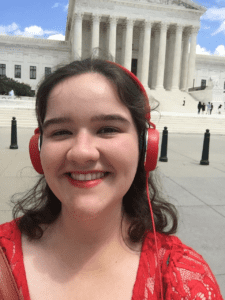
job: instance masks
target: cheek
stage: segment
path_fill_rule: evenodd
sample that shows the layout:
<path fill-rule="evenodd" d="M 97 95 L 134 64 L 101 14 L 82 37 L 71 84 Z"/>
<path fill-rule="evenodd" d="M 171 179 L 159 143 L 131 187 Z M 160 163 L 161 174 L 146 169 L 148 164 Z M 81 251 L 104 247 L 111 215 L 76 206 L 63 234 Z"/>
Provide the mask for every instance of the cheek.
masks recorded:
<path fill-rule="evenodd" d="M 117 168 L 120 173 L 125 175 L 128 177 L 134 178 L 137 169 L 139 156 L 139 151 L 138 142 L 137 138 L 132 138 L 128 137 L 127 139 L 122 139 L 115 143 L 113 148 L 111 148 L 111 152 L 110 155 L 112 159 L 112 164 L 114 161 L 115 167 L 116 168 Z"/>
<path fill-rule="evenodd" d="M 48 170 L 49 171 L 53 171 L 51 170 L 57 169 L 58 165 L 62 160 L 62 152 L 60 148 L 61 147 L 52 147 L 48 142 L 44 143 L 43 142 L 40 154 L 41 163 L 43 168 L 44 172 Z"/>

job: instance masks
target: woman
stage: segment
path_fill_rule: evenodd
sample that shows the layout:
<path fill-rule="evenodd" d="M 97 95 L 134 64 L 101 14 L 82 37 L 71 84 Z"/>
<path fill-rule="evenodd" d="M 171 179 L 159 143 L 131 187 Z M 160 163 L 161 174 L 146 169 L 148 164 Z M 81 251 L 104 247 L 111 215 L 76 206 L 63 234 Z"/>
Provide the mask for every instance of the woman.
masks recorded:
<path fill-rule="evenodd" d="M 151 158 L 147 142 L 151 141 L 151 136 L 146 136 L 146 132 L 151 135 L 150 113 L 146 93 L 137 78 L 120 66 L 103 60 L 88 59 L 83 61 L 76 61 L 57 70 L 43 81 L 38 90 L 36 104 L 36 112 L 39 128 L 36 133 L 40 138 L 40 152 L 31 148 L 31 155 L 35 154 L 34 167 L 41 175 L 40 180 L 28 196 L 17 204 L 14 209 L 14 221 L 1 225 L 1 244 L 11 265 L 18 286 L 21 290 L 25 300 L 54 299 L 114 299 L 205 299 L 222 299 L 217 282 L 207 264 L 202 257 L 171 234 L 175 233 L 177 228 L 177 216 L 175 207 L 161 198 L 152 172 L 148 178 L 147 162 Z M 146 178 L 149 185 L 151 205 L 148 201 L 148 189 L 146 192 Z M 154 221 L 151 217 L 150 210 L 152 205 Z M 19 212 L 24 215 L 20 218 L 16 218 Z M 154 238 L 154 223 L 157 233 Z"/>

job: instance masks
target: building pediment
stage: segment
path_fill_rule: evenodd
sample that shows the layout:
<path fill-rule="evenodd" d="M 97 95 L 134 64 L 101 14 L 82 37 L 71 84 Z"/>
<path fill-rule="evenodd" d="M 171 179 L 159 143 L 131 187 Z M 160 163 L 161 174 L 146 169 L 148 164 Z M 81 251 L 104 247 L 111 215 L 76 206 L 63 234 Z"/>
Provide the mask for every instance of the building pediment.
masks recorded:
<path fill-rule="evenodd" d="M 207 10 L 203 7 L 199 5 L 193 1 L 189 0 L 124 0 L 121 2 L 133 2 L 136 4 L 141 4 L 146 3 L 160 5 L 168 5 L 177 6 L 181 8 L 192 9 L 201 11 L 205 11 Z"/>
<path fill-rule="evenodd" d="M 194 15 L 194 19 L 198 18 L 205 13 L 207 9 L 191 0 L 75 0 L 70 0 L 68 10 L 66 32 L 66 36 L 65 40 L 68 41 L 69 39 L 70 33 L 75 11 L 85 12 L 85 9 L 89 15 L 93 11 L 97 12 L 106 11 L 110 13 L 117 9 L 118 12 L 121 7 L 121 11 L 125 12 L 124 8 L 127 6 L 129 10 L 133 8 L 137 12 L 139 8 L 141 11 L 146 10 L 155 12 L 156 11 L 163 11 L 167 16 L 177 14 L 179 10 L 183 13 L 185 11 L 187 16 L 191 20 Z"/>

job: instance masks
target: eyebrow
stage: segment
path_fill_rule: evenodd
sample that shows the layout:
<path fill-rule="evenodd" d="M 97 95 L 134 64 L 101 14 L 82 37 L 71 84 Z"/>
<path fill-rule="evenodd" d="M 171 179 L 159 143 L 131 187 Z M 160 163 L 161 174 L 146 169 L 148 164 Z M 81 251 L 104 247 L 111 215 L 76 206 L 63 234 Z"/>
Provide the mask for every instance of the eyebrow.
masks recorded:
<path fill-rule="evenodd" d="M 110 114 L 106 115 L 104 114 L 100 114 L 102 115 L 98 115 L 91 118 L 91 122 L 108 121 L 115 121 L 115 120 L 120 122 L 130 124 L 130 123 L 127 119 L 122 116 L 118 114 Z M 58 118 L 53 118 L 45 121 L 43 125 L 43 130 L 44 130 L 51 125 L 55 124 L 59 124 L 68 123 L 72 122 L 72 119 L 68 117 L 60 117 Z"/>

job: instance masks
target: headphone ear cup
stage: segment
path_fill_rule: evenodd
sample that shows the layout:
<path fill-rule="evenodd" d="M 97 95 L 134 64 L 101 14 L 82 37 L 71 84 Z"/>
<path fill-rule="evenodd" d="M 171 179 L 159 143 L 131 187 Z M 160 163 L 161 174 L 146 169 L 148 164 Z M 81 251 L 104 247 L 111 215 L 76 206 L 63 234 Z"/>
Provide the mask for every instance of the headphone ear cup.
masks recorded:
<path fill-rule="evenodd" d="M 44 174 L 41 164 L 40 155 L 39 147 L 39 143 L 40 133 L 35 133 L 30 140 L 29 144 L 29 148 L 30 158 L 33 166 L 37 173 L 38 172 L 40 174 Z"/>
<path fill-rule="evenodd" d="M 156 167 L 158 159 L 158 155 L 159 137 L 159 131 L 153 128 L 148 128 L 146 131 L 146 146 L 145 159 L 144 163 L 145 171 L 148 172 L 153 171 Z"/>

